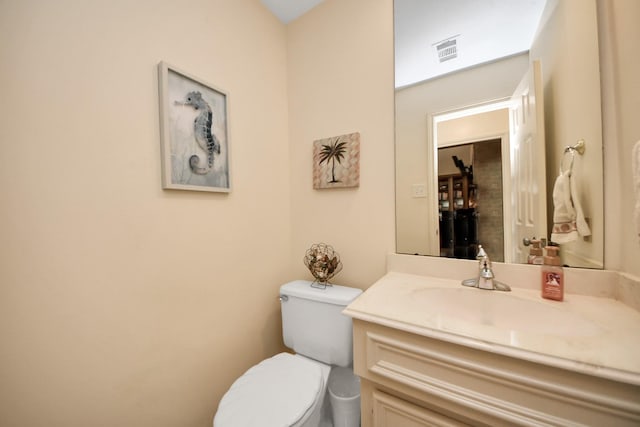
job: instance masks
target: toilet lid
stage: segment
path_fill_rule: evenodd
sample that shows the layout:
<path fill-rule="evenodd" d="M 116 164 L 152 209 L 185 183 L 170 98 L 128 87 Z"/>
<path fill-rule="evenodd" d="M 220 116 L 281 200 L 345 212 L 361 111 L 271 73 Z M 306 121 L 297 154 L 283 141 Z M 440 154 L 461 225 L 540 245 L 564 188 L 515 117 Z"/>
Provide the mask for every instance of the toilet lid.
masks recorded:
<path fill-rule="evenodd" d="M 318 364 L 306 359 L 286 353 L 281 353 L 254 366 L 234 382 L 220 402 L 214 421 L 214 427 L 247 427 L 251 426 L 262 427 L 277 427 L 290 426 L 301 420 L 312 407 L 323 389 L 323 381 L 322 370 Z"/>

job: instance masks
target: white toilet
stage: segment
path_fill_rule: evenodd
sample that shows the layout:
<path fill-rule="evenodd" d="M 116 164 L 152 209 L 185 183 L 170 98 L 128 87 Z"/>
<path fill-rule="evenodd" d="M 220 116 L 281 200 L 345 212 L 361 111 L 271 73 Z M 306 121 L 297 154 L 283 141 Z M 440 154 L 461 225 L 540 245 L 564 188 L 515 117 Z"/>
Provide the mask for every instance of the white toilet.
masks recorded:
<path fill-rule="evenodd" d="M 298 354 L 281 353 L 263 361 L 252 367 L 233 383 L 221 400 L 213 422 L 214 427 L 313 427 L 332 425 L 327 418 L 331 416 L 327 406 L 327 384 L 332 365 L 343 367 L 351 366 L 353 357 L 352 340 L 352 319 L 342 313 L 343 309 L 363 292 L 359 289 L 333 285 L 322 289 L 311 286 L 311 282 L 299 280 L 281 286 L 280 291 L 284 344 Z"/>

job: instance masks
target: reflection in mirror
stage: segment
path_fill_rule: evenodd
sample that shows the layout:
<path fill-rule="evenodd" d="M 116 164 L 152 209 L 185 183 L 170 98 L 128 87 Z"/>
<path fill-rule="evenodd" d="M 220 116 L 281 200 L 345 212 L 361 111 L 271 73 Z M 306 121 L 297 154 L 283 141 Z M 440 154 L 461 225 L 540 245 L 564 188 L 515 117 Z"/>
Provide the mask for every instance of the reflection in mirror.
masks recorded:
<path fill-rule="evenodd" d="M 501 139 L 495 139 L 458 145 L 450 147 L 438 148 L 438 193 L 440 256 L 470 259 L 474 259 L 478 251 L 478 242 L 482 241 L 484 246 L 492 255 L 492 260 L 504 262 L 504 222 L 502 210 L 502 202 Z M 482 213 L 482 221 L 477 220 L 480 213 Z M 482 186 L 475 183 L 481 182 Z M 479 188 L 483 190 L 480 194 Z"/>
<path fill-rule="evenodd" d="M 398 253 L 469 258 L 478 243 L 490 248 L 491 259 L 525 263 L 529 249 L 523 243 L 523 238 L 549 238 L 554 219 L 553 190 L 565 147 L 581 139 L 586 141 L 587 151 L 575 161 L 573 172 L 578 189 L 577 194 L 593 235 L 560 245 L 565 265 L 594 268 L 603 268 L 603 197 L 602 150 L 598 48 L 595 0 L 488 1 L 460 0 L 441 2 L 437 0 L 395 0 L 396 66 L 396 209 Z M 541 90 L 538 98 L 531 88 L 517 96 L 530 101 L 529 108 L 541 110 L 540 133 L 544 136 L 539 163 L 527 169 L 516 166 L 519 155 L 514 133 L 504 123 L 514 124 L 515 111 L 508 101 L 535 62 L 539 62 Z M 519 27 L 530 31 L 525 47 L 506 52 L 496 38 L 503 40 L 517 39 L 512 33 Z M 522 213 L 533 211 L 542 219 L 538 229 L 516 230 Z M 460 155 L 447 153 L 439 166 L 439 148 L 465 145 L 471 154 L 468 162 Z M 455 56 L 438 63 L 440 41 L 455 41 Z M 501 109 L 461 114 L 465 110 L 494 104 L 496 100 L 505 101 Z M 478 159 L 492 153 L 494 163 L 483 172 Z M 509 22 L 509 13 L 516 11 L 517 25 L 502 25 L 489 21 L 497 16 L 502 23 Z M 486 116 L 503 114 L 503 126 L 496 128 Z M 527 186 L 537 192 L 539 199 L 516 205 L 526 199 Z M 480 55 L 478 50 L 500 45 L 491 58 Z M 427 65 L 409 61 L 410 56 L 433 57 Z M 537 176 L 540 183 L 523 185 L 521 179 Z M 517 21 L 528 14 L 532 24 Z M 473 174 L 464 178 L 464 173 L 471 165 Z M 504 35 L 495 29 L 502 27 L 511 32 Z M 462 209 L 456 229 L 457 209 Z M 494 162 L 499 151 L 501 166 Z M 495 183 L 495 176 L 501 176 L 500 186 Z M 411 53 L 411 46 L 422 49 Z M 465 166 L 452 159 L 455 155 Z M 465 11 L 471 12 L 465 23 Z M 537 8 L 526 9 L 537 3 Z"/>

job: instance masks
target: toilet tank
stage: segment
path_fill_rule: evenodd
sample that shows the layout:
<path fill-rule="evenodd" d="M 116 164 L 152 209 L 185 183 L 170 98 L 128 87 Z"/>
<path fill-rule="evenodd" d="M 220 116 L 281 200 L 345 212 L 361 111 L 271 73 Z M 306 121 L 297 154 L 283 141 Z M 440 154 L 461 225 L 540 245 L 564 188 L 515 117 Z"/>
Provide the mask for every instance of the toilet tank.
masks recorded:
<path fill-rule="evenodd" d="M 298 354 L 329 364 L 344 367 L 351 365 L 353 360 L 352 329 L 352 319 L 342 313 L 345 307 L 361 294 L 363 290 L 335 285 L 321 289 L 312 287 L 310 281 L 298 280 L 282 285 L 280 291 L 284 344 Z"/>

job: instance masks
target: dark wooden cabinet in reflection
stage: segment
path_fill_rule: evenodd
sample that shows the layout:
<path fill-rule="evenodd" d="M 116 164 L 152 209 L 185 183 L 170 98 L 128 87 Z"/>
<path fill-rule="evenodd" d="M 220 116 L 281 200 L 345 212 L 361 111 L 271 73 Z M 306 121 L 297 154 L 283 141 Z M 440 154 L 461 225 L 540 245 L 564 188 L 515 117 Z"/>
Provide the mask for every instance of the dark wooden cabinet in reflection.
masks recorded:
<path fill-rule="evenodd" d="M 468 259 L 474 259 L 476 255 L 478 242 L 477 235 L 477 217 L 475 205 L 476 195 L 476 187 L 467 175 L 445 175 L 439 176 L 438 186 L 439 190 L 439 218 L 440 256 Z"/>

